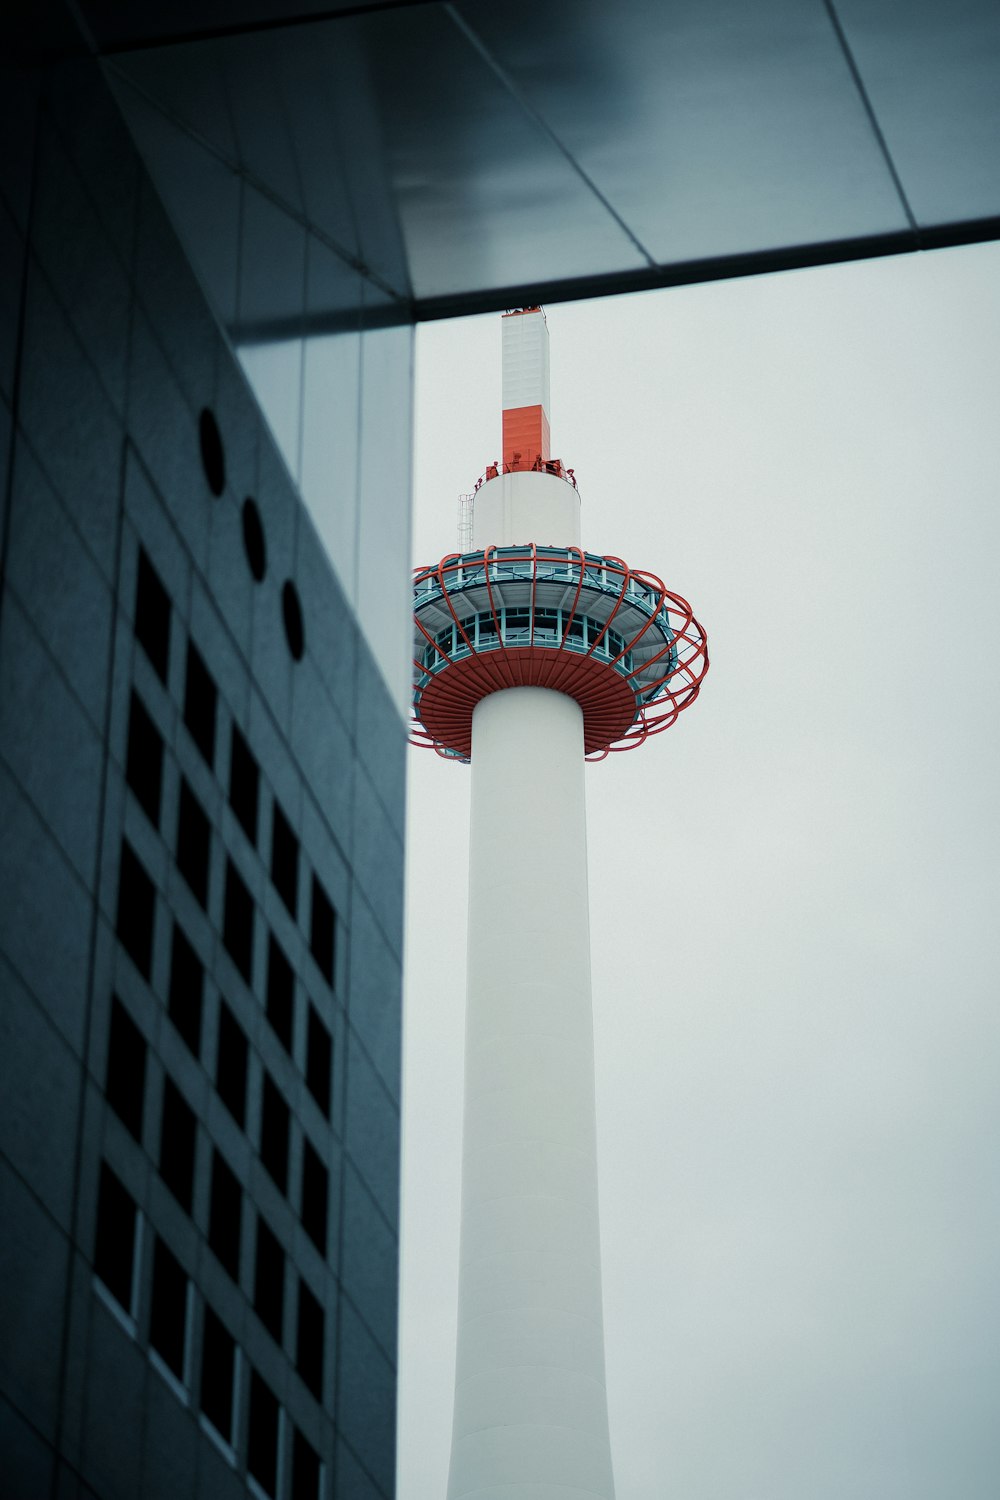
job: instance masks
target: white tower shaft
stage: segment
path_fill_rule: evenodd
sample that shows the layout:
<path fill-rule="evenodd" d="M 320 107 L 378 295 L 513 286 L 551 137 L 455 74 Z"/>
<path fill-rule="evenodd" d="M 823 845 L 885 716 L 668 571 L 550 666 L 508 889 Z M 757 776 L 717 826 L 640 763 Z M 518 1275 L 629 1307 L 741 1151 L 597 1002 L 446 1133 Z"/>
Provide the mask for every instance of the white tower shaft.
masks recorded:
<path fill-rule="evenodd" d="M 448 1500 L 611 1500 L 613 1489 L 605 1387 L 597 1179 L 582 712 L 572 698 L 543 688 L 519 687 L 490 694 L 475 707 L 473 723 L 468 979 L 461 1247 L 456 1391 Z"/>

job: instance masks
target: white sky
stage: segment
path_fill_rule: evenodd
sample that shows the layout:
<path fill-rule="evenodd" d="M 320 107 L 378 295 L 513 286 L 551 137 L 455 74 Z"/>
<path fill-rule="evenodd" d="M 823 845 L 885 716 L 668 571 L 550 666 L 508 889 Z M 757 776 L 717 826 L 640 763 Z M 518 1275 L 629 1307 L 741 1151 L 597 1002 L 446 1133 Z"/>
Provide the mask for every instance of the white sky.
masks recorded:
<path fill-rule="evenodd" d="M 653 571 L 692 602 L 708 633 L 713 663 L 699 701 L 663 736 L 587 770 L 605 1324 L 611 1435 L 619 1500 L 996 1500 L 1000 1480 L 1000 984 L 997 731 L 1000 630 L 1000 246 L 992 245 L 550 308 L 553 452 L 575 468 L 581 487 L 584 544 Z M 411 751 L 406 1005 L 399 1500 L 444 1500 L 449 1459 L 457 1280 L 469 771 Z M 416 416 L 415 561 L 430 562 L 456 547 L 456 498 L 499 452 L 499 318 L 494 316 L 420 329 Z"/>

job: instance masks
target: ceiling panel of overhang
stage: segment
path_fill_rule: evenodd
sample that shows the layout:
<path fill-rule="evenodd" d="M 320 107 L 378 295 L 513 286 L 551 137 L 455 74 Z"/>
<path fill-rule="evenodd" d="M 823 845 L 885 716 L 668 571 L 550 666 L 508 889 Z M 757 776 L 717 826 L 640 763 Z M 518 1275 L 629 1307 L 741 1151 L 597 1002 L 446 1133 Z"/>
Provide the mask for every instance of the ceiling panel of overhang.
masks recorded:
<path fill-rule="evenodd" d="M 292 22 L 262 3 L 142 8 L 143 45 L 135 47 L 135 7 L 89 0 L 87 13 L 130 118 L 196 262 L 219 262 L 220 214 L 185 210 L 205 174 L 227 172 L 253 193 L 364 275 L 381 304 L 418 317 L 504 305 L 526 295 L 552 297 L 660 284 L 996 236 L 1000 211 L 1000 10 L 987 0 L 760 0 L 473 0 L 455 4 L 298 7 Z M 228 321 L 252 323 L 254 337 L 282 336 L 297 295 L 276 280 L 297 274 L 275 250 L 273 307 L 257 294 L 252 311 L 228 303 Z M 313 305 L 303 313 L 321 327 L 325 310 Z"/>

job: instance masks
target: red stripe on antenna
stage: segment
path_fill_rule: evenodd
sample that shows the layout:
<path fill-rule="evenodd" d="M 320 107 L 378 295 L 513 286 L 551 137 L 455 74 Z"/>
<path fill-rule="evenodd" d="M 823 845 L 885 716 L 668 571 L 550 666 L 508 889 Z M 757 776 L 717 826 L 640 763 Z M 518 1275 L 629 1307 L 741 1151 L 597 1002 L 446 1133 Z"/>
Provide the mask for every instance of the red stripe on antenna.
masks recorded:
<path fill-rule="evenodd" d="M 503 462 L 504 471 L 532 469 L 537 462 L 546 462 L 550 457 L 550 438 L 548 417 L 541 405 L 504 409 L 502 416 Z"/>

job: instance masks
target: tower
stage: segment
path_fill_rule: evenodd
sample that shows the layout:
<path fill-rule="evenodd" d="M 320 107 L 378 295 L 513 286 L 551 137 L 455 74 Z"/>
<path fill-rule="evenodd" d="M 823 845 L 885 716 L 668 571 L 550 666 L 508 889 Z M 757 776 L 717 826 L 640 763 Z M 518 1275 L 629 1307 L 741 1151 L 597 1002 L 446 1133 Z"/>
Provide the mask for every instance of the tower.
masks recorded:
<path fill-rule="evenodd" d="M 633 571 L 619 558 L 588 553 L 580 545 L 580 499 L 573 471 L 549 453 L 548 330 L 540 307 L 511 311 L 503 317 L 503 456 L 477 483 L 473 507 L 474 547 L 414 573 L 414 741 L 472 765 L 465 1094 L 456 1396 L 448 1500 L 499 1500 L 516 1492 L 524 1500 L 610 1500 L 614 1493 L 605 1389 L 598 1204 L 585 803 L 583 762 L 636 746 L 669 726 L 696 697 L 708 666 L 707 641 L 688 604 L 650 573 Z"/>

